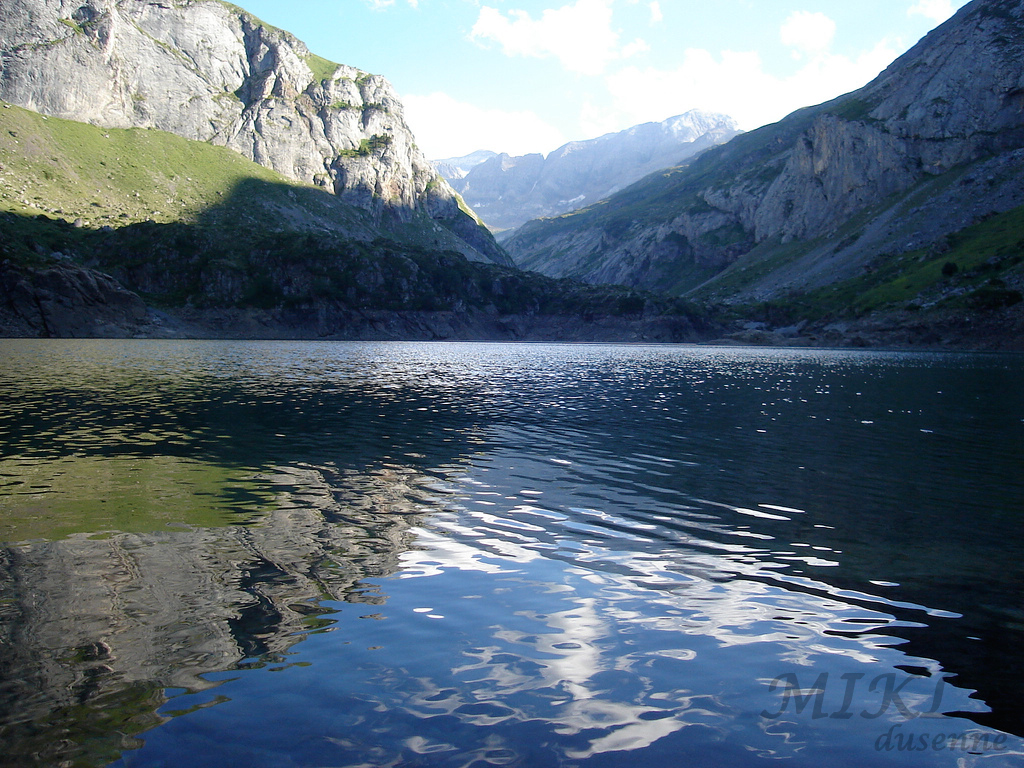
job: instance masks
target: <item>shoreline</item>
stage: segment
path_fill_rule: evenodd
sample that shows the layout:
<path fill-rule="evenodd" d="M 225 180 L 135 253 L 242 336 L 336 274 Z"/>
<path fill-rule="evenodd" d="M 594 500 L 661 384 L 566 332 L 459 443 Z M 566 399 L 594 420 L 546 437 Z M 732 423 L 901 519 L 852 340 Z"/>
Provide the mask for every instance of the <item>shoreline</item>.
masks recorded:
<path fill-rule="evenodd" d="M 110 323 L 89 332 L 47 334 L 0 323 L 0 339 L 223 341 L 267 341 L 493 343 L 669 345 L 673 346 L 881 351 L 885 352 L 1024 353 L 1024 337 L 986 336 L 981 340 L 950 331 L 894 328 L 884 330 L 857 328 L 844 332 L 833 329 L 808 329 L 807 333 L 767 328 L 720 329 L 716 332 L 697 332 L 681 317 L 630 319 L 607 317 L 586 320 L 569 316 L 487 316 L 482 313 L 353 311 L 349 324 L 319 333 L 313 325 L 301 326 L 271 323 L 262 311 L 222 310 L 173 312 L 151 310 L 146 320 L 130 329 Z"/>

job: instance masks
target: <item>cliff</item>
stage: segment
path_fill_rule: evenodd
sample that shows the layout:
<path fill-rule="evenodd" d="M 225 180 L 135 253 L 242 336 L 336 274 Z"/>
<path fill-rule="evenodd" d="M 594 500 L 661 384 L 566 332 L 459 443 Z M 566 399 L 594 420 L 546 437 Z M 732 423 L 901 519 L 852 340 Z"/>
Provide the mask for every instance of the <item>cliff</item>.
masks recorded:
<path fill-rule="evenodd" d="M 596 206 L 559 218 L 528 223 L 505 245 L 519 265 L 554 275 L 648 287 L 669 287 L 673 292 L 743 304 L 768 301 L 792 303 L 807 319 L 844 312 L 900 307 L 914 311 L 989 288 L 1004 292 L 999 306 L 1017 304 L 1024 282 L 1012 253 L 1024 236 L 1018 213 L 1024 200 L 1024 5 L 1020 0 L 973 0 L 858 92 L 803 110 L 705 153 L 690 165 L 653 175 Z"/>
<path fill-rule="evenodd" d="M 467 245 L 448 228 L 416 211 L 407 222 L 353 206 L 326 190 L 286 178 L 227 149 L 156 130 L 103 128 L 50 117 L 3 103 L 0 118 L 0 335 L 29 336 L 410 339 L 466 338 L 481 339 L 682 340 L 701 335 L 701 323 L 682 302 L 659 299 L 636 291 L 582 285 L 521 272 L 505 265 L 469 261 L 458 247 Z"/>
<path fill-rule="evenodd" d="M 465 256 L 479 260 L 505 262 L 505 256 L 418 149 L 403 117 L 402 107 L 386 79 L 324 60 L 287 32 L 271 27 L 235 6 L 215 0 L 169 0 L 159 3 L 134 0 L 10 0 L 0 15 L 0 99 L 43 114 L 110 128 L 141 128 L 161 130 L 189 139 L 227 147 L 285 177 L 323 187 L 351 205 L 369 211 L 386 227 L 389 221 L 407 222 L 416 215 L 427 216 L 459 235 Z"/>
<path fill-rule="evenodd" d="M 462 172 L 457 163 L 450 160 L 437 165 L 453 186 L 493 230 L 511 230 L 534 218 L 556 216 L 594 203 L 657 170 L 683 163 L 708 148 L 727 141 L 738 133 L 735 121 L 725 116 L 693 110 L 658 123 L 647 123 L 591 140 L 571 142 L 544 156 L 537 153 L 513 158 L 506 154 L 493 155 L 473 164 L 468 171 Z M 477 160 L 472 155 L 465 160 Z"/>
<path fill-rule="evenodd" d="M 24 269 L 5 263 L 0 266 L 0 292 L 8 299 L 0 308 L 0 326 L 9 332 L 3 335 L 58 337 L 124 337 L 142 333 L 151 323 L 147 309 L 140 297 L 126 289 L 108 275 L 70 264 L 55 264 L 39 269 Z"/>

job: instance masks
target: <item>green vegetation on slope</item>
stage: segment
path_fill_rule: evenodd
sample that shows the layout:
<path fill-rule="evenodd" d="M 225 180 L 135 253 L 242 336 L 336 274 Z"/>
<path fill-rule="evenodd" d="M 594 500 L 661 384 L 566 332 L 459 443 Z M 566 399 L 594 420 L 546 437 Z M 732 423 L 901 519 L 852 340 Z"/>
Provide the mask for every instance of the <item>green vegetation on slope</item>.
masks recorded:
<path fill-rule="evenodd" d="M 854 278 L 752 308 L 755 315 L 772 314 L 781 324 L 804 320 L 859 318 L 878 311 L 900 309 L 915 312 L 952 309 L 976 311 L 996 310 L 1024 302 L 1020 286 L 1024 285 L 1024 205 L 1005 213 L 992 216 L 953 235 L 931 249 L 914 251 L 898 256 L 880 256 L 869 270 Z M 757 263 L 748 274 L 740 272 L 733 276 L 733 282 L 757 277 L 756 271 L 765 273 L 809 247 L 807 243 L 792 243 L 777 249 L 774 259 Z M 722 286 L 716 286 L 728 291 L 730 281 L 724 280 Z"/>
<path fill-rule="evenodd" d="M 314 77 L 314 82 L 323 82 L 331 79 L 341 65 L 311 53 L 306 59 L 306 63 L 312 72 Z"/>
<path fill-rule="evenodd" d="M 689 314 L 690 305 L 616 287 L 578 285 L 498 266 L 471 262 L 451 249 L 461 243 L 447 228 L 419 213 L 406 222 L 382 223 L 321 189 L 289 180 L 228 150 L 156 131 L 107 129 L 42 116 L 7 104 L 0 107 L 0 257 L 29 266 L 69 260 L 107 272 L 155 306 L 213 308 L 250 307 L 310 314 L 315 308 L 454 311 L 474 308 L 505 313 L 632 315 L 643 312 Z"/>
<path fill-rule="evenodd" d="M 1006 213 L 996 215 L 946 238 L 945 247 L 913 252 L 882 262 L 877 269 L 856 279 L 810 294 L 807 299 L 819 305 L 848 307 L 854 314 L 863 314 L 880 308 L 904 306 L 914 309 L 940 304 L 961 306 L 981 310 L 1009 306 L 1024 299 L 1019 291 L 1007 287 L 1007 280 L 1024 275 L 1024 205 Z"/>
<path fill-rule="evenodd" d="M 68 223 L 44 218 L 27 219 L 10 213 L 0 214 L 0 230 L 10 235 L 0 247 L 0 255 L 21 254 L 21 262 L 45 263 L 56 258 L 48 249 L 71 255 L 75 261 L 108 273 L 142 296 L 152 306 L 165 307 L 277 309 L 300 323 L 324 310 L 463 311 L 473 309 L 505 314 L 629 317 L 656 314 L 696 316 L 697 312 L 686 302 L 614 286 L 592 286 L 547 277 L 497 265 L 471 262 L 458 253 L 382 239 L 364 243 L 328 233 L 272 232 L 255 228 L 239 230 L 216 225 L 143 222 L 108 231 L 78 230 Z M 261 193 L 243 189 L 242 197 L 259 198 Z M 250 182 L 242 188 L 262 183 Z"/>
<path fill-rule="evenodd" d="M 222 203 L 244 180 L 257 179 L 290 189 L 296 194 L 322 193 L 251 162 L 231 150 L 153 130 L 139 129 L 103 129 L 90 125 L 48 117 L 4 103 L 0 107 L 0 211 L 68 219 L 82 218 L 86 226 L 118 226 L 141 221 L 195 221 L 200 214 Z"/>
<path fill-rule="evenodd" d="M 375 134 L 370 137 L 361 139 L 359 146 L 355 149 L 342 151 L 340 156 L 349 157 L 366 157 L 372 154 L 383 151 L 391 144 L 392 138 L 386 134 Z"/>
<path fill-rule="evenodd" d="M 382 235 L 397 242 L 454 250 L 464 245 L 461 238 L 421 212 L 404 221 L 375 218 L 371 213 L 350 205 L 322 188 L 297 182 L 242 157 L 234 151 L 155 130 L 137 129 L 109 129 L 45 116 L 0 102 L 0 213 L 17 214 L 5 218 L 5 231 L 15 236 L 0 244 L 3 255 L 24 260 L 35 250 L 62 252 L 93 230 L 108 227 L 116 230 L 141 222 L 180 223 L 241 239 L 257 232 L 330 232 L 345 238 L 367 241 Z M 365 139 L 366 153 L 386 147 L 387 136 Z M 27 252 L 12 243 L 33 240 Z M 80 232 L 70 232 L 63 222 L 76 222 Z"/>

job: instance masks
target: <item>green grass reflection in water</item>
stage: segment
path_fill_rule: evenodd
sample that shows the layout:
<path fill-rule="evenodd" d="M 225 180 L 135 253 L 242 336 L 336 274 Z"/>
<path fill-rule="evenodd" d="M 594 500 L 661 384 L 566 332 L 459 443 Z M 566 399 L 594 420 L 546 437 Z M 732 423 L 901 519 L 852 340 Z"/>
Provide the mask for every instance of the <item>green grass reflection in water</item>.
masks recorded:
<path fill-rule="evenodd" d="M 906 699 L 922 709 L 939 675 L 959 673 L 944 702 L 992 728 L 1015 729 L 1013 584 L 1020 567 L 1020 402 L 999 393 L 1020 391 L 1021 369 L 1014 359 L 742 350 L 484 345 L 178 344 L 93 342 L 13 345 L 0 432 L 8 461 L 43 463 L 53 475 L 68 455 L 87 467 L 148 465 L 150 477 L 181 486 L 192 476 L 202 503 L 249 525 L 192 525 L 8 545 L 4 627 L 13 636 L 4 683 L 4 741 L 26 751 L 92 761 L 146 743 L 121 758 L 125 765 L 439 764 L 676 765 L 683 754 L 699 763 L 745 765 L 773 755 L 801 764 L 901 764 L 908 756 L 876 753 L 872 743 L 899 713 L 891 710 L 880 721 L 798 718 L 769 723 L 757 714 L 780 703 L 767 684 L 784 671 L 868 675 L 913 669 Z M 948 530 L 970 525 L 990 539 L 957 540 Z M 123 491 L 119 472 L 88 487 Z M 856 711 L 878 707 L 877 698 L 857 690 Z M 962 718 L 947 718 L 944 727 L 979 727 Z M 827 704 L 839 707 L 844 690 L 832 687 Z M 927 756 L 943 766 L 964 755 Z"/>

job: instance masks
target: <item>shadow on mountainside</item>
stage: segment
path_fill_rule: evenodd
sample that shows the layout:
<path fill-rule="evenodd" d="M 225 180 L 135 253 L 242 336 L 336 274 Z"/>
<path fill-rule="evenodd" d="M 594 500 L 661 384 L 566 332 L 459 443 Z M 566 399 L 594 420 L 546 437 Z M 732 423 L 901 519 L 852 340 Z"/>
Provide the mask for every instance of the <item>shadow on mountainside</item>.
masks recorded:
<path fill-rule="evenodd" d="M 140 305 L 123 295 L 132 291 L 153 307 L 180 321 L 176 331 L 188 336 L 339 338 L 524 338 L 695 341 L 708 333 L 698 313 L 685 302 L 616 286 L 591 286 L 470 260 L 445 246 L 451 235 L 427 216 L 396 223 L 394 240 L 373 235 L 380 230 L 358 212 L 336 210 L 334 197 L 316 191 L 249 178 L 236 186 L 223 202 L 203 210 L 191 221 L 145 221 L 93 229 L 44 216 L 0 215 L 0 229 L 6 233 L 0 252 L 7 335 L 82 336 L 148 335 L 140 316 Z M 175 322 L 170 323 L 155 335 L 175 334 Z M 127 312 L 108 307 L 119 302 L 132 305 Z"/>

